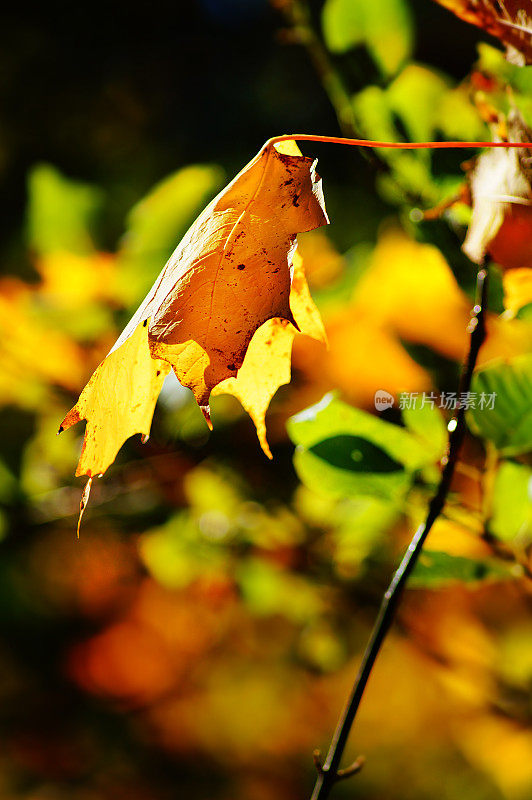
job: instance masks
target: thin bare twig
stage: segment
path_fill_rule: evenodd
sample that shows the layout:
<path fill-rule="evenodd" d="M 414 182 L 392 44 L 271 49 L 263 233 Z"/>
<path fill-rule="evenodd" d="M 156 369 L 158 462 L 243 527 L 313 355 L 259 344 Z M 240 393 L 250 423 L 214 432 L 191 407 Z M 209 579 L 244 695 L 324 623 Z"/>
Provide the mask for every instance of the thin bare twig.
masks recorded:
<path fill-rule="evenodd" d="M 438 489 L 430 504 L 425 522 L 416 531 L 401 562 L 384 596 L 380 610 L 350 695 L 337 725 L 325 762 L 322 764 L 318 753 L 315 757 L 315 763 L 319 765 L 317 778 L 311 800 L 325 800 L 329 797 L 332 787 L 339 779 L 355 773 L 361 768 L 361 758 L 345 770 L 339 770 L 340 762 L 368 680 L 383 643 L 393 621 L 406 582 L 416 564 L 424 543 L 433 525 L 443 510 L 450 488 L 466 429 L 465 416 L 465 406 L 459 404 L 455 414 L 448 426 L 449 436 L 446 454 L 441 461 L 442 471 Z M 482 266 L 477 272 L 477 294 L 468 329 L 470 333 L 470 346 L 460 380 L 459 397 L 470 391 L 471 382 L 479 351 L 486 337 L 485 309 L 487 286 L 487 272 Z"/>
<path fill-rule="evenodd" d="M 272 0 L 273 6 L 282 13 L 290 27 L 291 40 L 305 47 L 325 91 L 334 109 L 341 129 L 345 136 L 354 137 L 358 136 L 355 118 L 349 90 L 345 85 L 342 76 L 335 67 L 329 53 L 312 25 L 310 13 L 306 3 L 299 0 Z"/>

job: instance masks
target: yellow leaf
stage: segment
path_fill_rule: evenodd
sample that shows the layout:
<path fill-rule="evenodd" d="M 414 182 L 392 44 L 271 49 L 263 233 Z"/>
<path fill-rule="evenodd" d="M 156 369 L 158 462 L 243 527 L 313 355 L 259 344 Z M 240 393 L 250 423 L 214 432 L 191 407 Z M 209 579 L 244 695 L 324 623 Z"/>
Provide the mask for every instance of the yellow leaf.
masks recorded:
<path fill-rule="evenodd" d="M 236 397 L 253 420 L 261 446 L 265 454 L 271 459 L 272 455 L 266 437 L 265 415 L 271 399 L 279 387 L 290 382 L 291 374 L 290 364 L 292 345 L 296 330 L 287 320 L 276 318 L 266 322 L 257 330 L 250 343 L 243 364 L 235 378 L 228 378 L 214 389 L 213 394 L 230 394 Z"/>
<path fill-rule="evenodd" d="M 410 239 L 399 228 L 388 228 L 380 237 L 369 268 L 356 287 L 353 312 L 355 316 L 363 315 L 380 323 L 396 334 L 398 338 L 428 346 L 450 358 L 461 358 L 467 348 L 467 336 L 466 327 L 469 320 L 469 302 L 460 289 L 448 265 L 439 250 L 432 245 L 422 244 Z"/>
<path fill-rule="evenodd" d="M 532 781 L 532 736 L 530 730 L 503 716 L 493 717 L 486 714 L 481 714 L 467 722 L 456 731 L 457 742 L 470 762 L 491 777 L 506 798 L 524 798 L 529 794 Z"/>
<path fill-rule="evenodd" d="M 115 257 L 105 253 L 94 253 L 83 255 L 62 250 L 57 250 L 46 254 L 37 259 L 36 266 L 42 277 L 42 282 L 39 289 L 48 302 L 59 308 L 80 309 L 95 300 L 104 300 L 113 303 L 121 302 L 124 293 L 117 283 Z"/>
<path fill-rule="evenodd" d="M 118 349 L 113 349 L 99 366 L 84 389 L 76 405 L 69 412 L 61 424 L 59 432 L 84 419 L 88 421 L 76 476 L 87 475 L 92 478 L 103 473 L 114 460 L 118 451 L 127 438 L 137 433 L 149 435 L 154 408 L 165 377 L 169 371 L 169 366 L 164 362 L 152 359 L 148 345 L 147 325 L 140 323 L 131 337 Z"/>
<path fill-rule="evenodd" d="M 296 252 L 294 255 L 293 265 L 294 269 L 290 297 L 290 307 L 299 330 L 303 334 L 312 338 L 327 346 L 327 335 L 319 312 L 310 294 L 305 274 L 304 263 L 300 255 Z"/>
<path fill-rule="evenodd" d="M 316 288 L 326 287 L 340 279 L 345 270 L 345 260 L 336 249 L 330 239 L 323 230 L 318 229 L 308 233 L 298 242 L 298 251 L 304 260 L 306 277 L 311 287 Z"/>
<path fill-rule="evenodd" d="M 0 282 L 0 334 L 2 345 L 0 352 L 0 404 L 14 403 L 26 408 L 38 407 L 48 394 L 50 385 L 59 385 L 70 390 L 76 390 L 83 375 L 83 360 L 81 350 L 68 337 L 59 331 L 50 329 L 42 312 L 39 295 L 20 281 L 6 278 Z"/>
<path fill-rule="evenodd" d="M 532 268 L 528 267 L 506 271 L 503 276 L 504 300 L 505 307 L 512 317 L 522 308 L 526 305 L 532 303 Z"/>

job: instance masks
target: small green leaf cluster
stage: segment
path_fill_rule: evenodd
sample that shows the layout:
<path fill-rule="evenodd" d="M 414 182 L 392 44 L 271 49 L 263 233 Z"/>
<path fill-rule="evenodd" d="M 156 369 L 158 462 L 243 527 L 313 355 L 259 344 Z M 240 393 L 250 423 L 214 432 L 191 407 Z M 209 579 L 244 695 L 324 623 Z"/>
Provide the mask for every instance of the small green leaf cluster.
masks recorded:
<path fill-rule="evenodd" d="M 423 497 L 428 501 L 437 480 L 437 464 L 445 452 L 447 435 L 444 417 L 438 409 L 429 407 L 404 409 L 400 425 L 396 424 L 345 403 L 330 393 L 315 405 L 292 417 L 288 424 L 288 432 L 296 447 L 294 462 L 299 477 L 310 490 L 341 500 L 347 498 L 360 502 L 366 513 L 352 519 L 350 537 L 366 541 L 370 529 L 376 538 L 383 529 L 391 531 L 402 516 L 419 521 L 418 500 Z M 480 535 L 493 536 L 511 547 L 519 549 L 532 541 L 530 502 L 532 471 L 528 465 L 509 459 L 530 450 L 532 427 L 529 399 L 530 395 L 531 359 L 527 356 L 477 371 L 473 387 L 476 392 L 497 392 L 494 408 L 472 409 L 468 412 L 468 422 L 473 431 L 484 438 L 486 448 L 496 448 L 497 457 L 493 466 L 491 506 L 486 515 Z M 430 539 L 428 548 L 415 571 L 411 586 L 434 588 L 456 581 L 470 583 L 488 580 L 509 579 L 521 573 L 518 567 L 496 558 L 470 558 L 430 549 Z M 367 514 L 368 506 L 374 513 Z"/>

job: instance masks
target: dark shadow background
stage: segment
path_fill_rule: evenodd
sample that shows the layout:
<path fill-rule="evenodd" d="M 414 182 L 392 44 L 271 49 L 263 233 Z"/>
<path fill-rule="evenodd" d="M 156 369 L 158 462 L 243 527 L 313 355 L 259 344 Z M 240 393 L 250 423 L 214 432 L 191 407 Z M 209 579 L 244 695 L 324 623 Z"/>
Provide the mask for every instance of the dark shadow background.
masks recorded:
<path fill-rule="evenodd" d="M 3 187 L 0 218 L 0 231 L 9 248 L 19 236 L 25 207 L 25 178 L 34 162 L 49 161 L 68 176 L 97 184 L 105 188 L 109 197 L 102 225 L 102 240 L 111 248 L 121 231 L 126 211 L 158 180 L 183 165 L 196 162 L 220 162 L 230 175 L 237 172 L 272 134 L 288 132 L 338 133 L 337 120 L 302 46 L 281 44 L 278 33 L 284 26 L 283 17 L 264 0 L 193 0 L 189 2 L 136 4 L 94 2 L 89 5 L 51 3 L 40 6 L 13 5 L 3 13 L 0 31 L 0 177 Z M 416 59 L 444 69 L 458 79 L 468 73 L 481 32 L 459 21 L 435 3 L 416 0 L 413 5 L 417 23 Z M 358 154 L 339 148 L 315 146 L 320 158 L 320 170 L 328 179 L 341 182 L 347 162 L 357 174 L 357 184 L 372 186 L 373 176 Z M 378 77 L 369 61 L 356 51 L 340 59 L 349 76 L 353 92 Z M 317 21 L 321 3 L 312 3 Z"/>

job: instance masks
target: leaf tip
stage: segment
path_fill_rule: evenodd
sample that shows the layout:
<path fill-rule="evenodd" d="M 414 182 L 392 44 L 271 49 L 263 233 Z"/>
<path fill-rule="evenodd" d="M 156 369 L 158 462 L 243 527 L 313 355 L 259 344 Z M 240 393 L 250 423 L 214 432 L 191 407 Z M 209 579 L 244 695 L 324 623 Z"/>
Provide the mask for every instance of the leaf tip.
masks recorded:
<path fill-rule="evenodd" d="M 273 460 L 273 456 L 266 437 L 266 429 L 263 419 L 261 422 L 257 422 L 254 418 L 254 420 L 257 430 L 257 434 L 261 448 L 264 453 L 269 460 Z"/>
<path fill-rule="evenodd" d="M 204 405 L 199 404 L 200 409 L 206 421 L 208 427 L 211 432 L 213 430 L 213 426 L 212 421 L 210 415 L 210 407 L 208 404 Z"/>
<path fill-rule="evenodd" d="M 300 334 L 302 332 L 300 327 L 291 309 L 289 309 L 289 312 L 286 318 L 295 328 Z"/>
<path fill-rule="evenodd" d="M 88 480 L 85 486 L 81 497 L 80 504 L 80 509 L 77 526 L 77 537 L 79 540 L 80 534 L 80 528 L 83 515 L 89 499 L 92 482 L 92 475 Z"/>
<path fill-rule="evenodd" d="M 81 421 L 81 417 L 77 409 L 77 404 L 68 412 L 62 421 L 59 427 L 57 434 L 58 435 L 72 426 L 77 423 Z"/>

